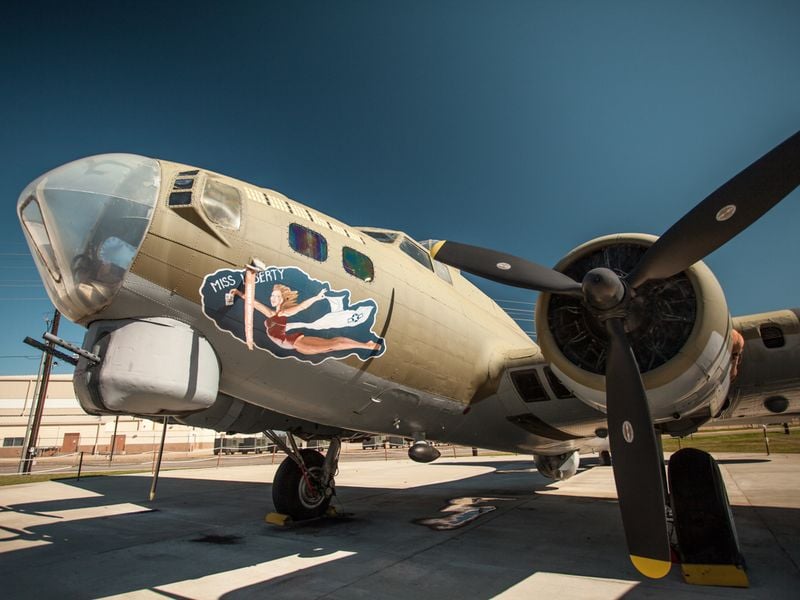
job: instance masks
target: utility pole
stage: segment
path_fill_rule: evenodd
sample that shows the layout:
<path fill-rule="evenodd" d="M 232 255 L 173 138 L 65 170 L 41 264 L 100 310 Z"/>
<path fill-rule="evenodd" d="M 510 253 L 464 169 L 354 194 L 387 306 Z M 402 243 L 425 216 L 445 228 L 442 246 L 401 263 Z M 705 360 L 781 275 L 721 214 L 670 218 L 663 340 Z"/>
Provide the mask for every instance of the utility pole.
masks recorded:
<path fill-rule="evenodd" d="M 28 475 L 31 471 L 35 451 L 38 441 L 38 436 L 52 367 L 53 357 L 49 352 L 46 357 L 37 399 L 35 407 L 35 412 L 28 438 L 28 443 L 23 449 L 23 453 L 21 463 L 20 473 Z M 57 335 L 60 319 L 60 312 L 55 308 L 50 330 L 50 334 Z M 53 342 L 48 342 L 48 347 L 53 348 Z"/>
<path fill-rule="evenodd" d="M 23 445 L 23 450 L 20 456 L 20 462 L 18 466 L 18 474 L 23 474 L 26 462 L 27 450 L 30 444 L 30 435 L 34 418 L 36 403 L 38 397 L 38 393 L 42 380 L 43 371 L 47 353 L 42 352 L 35 385 L 31 400 L 29 411 L 29 415 L 27 423 Z M 51 324 L 51 319 L 46 319 L 48 330 Z M 20 416 L 24 416 L 24 408 L 23 411 Z M 27 396 L 25 403 L 27 407 Z"/>

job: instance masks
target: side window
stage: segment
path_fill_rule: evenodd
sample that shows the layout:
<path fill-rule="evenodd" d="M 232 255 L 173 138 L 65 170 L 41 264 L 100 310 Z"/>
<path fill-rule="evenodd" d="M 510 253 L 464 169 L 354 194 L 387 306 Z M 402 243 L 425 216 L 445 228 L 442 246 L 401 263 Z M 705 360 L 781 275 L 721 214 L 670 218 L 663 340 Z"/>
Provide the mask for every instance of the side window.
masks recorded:
<path fill-rule="evenodd" d="M 327 259 L 328 252 L 326 239 L 322 235 L 293 222 L 289 227 L 289 243 L 291 248 L 297 252 L 318 261 L 323 262 Z"/>
<path fill-rule="evenodd" d="M 439 261 L 433 260 L 433 264 L 435 273 L 442 279 L 448 283 L 452 285 L 452 279 L 448 267 Z"/>
<path fill-rule="evenodd" d="M 346 272 L 364 281 L 369 282 L 374 281 L 374 267 L 370 258 L 363 254 L 351 248 L 345 246 L 342 251 L 342 263 Z"/>
<path fill-rule="evenodd" d="M 534 402 L 547 401 L 549 399 L 540 381 L 537 373 L 535 369 L 511 372 L 511 379 L 520 397 L 526 402 Z"/>
<path fill-rule="evenodd" d="M 191 205 L 192 199 L 192 192 L 199 170 L 192 170 L 190 171 L 183 171 L 179 173 L 173 183 L 173 189 L 169 196 L 168 203 L 169 207 L 181 207 Z"/>
<path fill-rule="evenodd" d="M 783 347 L 785 344 L 783 333 L 780 327 L 772 325 L 761 325 L 759 330 L 764 346 L 768 348 L 776 348 Z"/>
<path fill-rule="evenodd" d="M 223 227 L 236 230 L 240 229 L 242 204 L 238 190 L 234 187 L 212 178 L 208 178 L 201 197 L 201 204 L 206 215 L 212 222 Z M 177 188 L 183 180 L 178 178 L 174 184 Z"/>
<path fill-rule="evenodd" d="M 399 246 L 402 251 L 424 267 L 432 271 L 433 269 L 430 256 L 427 252 L 412 242 L 407 238 L 404 237 Z"/>
<path fill-rule="evenodd" d="M 392 232 L 378 231 L 361 231 L 371 237 L 383 243 L 392 244 L 397 238 L 397 234 Z"/>
<path fill-rule="evenodd" d="M 549 384 L 553 392 L 558 399 L 572 398 L 574 395 L 561 381 L 552 371 L 550 367 L 545 367 L 544 370 L 546 376 Z"/>
<path fill-rule="evenodd" d="M 32 240 L 37 252 L 53 278 L 57 281 L 61 281 L 61 274 L 59 270 L 50 238 L 44 224 L 42 215 L 38 203 L 32 196 L 26 200 L 21 209 L 19 214 L 29 236 Z"/>

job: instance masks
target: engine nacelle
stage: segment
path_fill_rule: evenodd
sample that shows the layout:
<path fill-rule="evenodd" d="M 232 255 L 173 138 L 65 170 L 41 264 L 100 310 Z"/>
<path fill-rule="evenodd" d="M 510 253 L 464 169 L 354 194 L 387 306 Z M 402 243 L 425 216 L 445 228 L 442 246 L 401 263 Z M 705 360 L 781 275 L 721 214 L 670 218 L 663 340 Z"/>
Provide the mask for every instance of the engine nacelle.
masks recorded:
<path fill-rule="evenodd" d="M 534 455 L 534 462 L 539 473 L 548 478 L 559 481 L 568 479 L 576 474 L 580 461 L 578 450 L 562 454 L 550 456 L 542 455 Z"/>
<path fill-rule="evenodd" d="M 652 415 L 656 422 L 677 419 L 704 408 L 714 414 L 723 403 L 729 387 L 729 369 L 731 350 L 731 320 L 719 282 L 705 264 L 698 262 L 685 271 L 667 279 L 650 281 L 639 287 L 632 300 L 626 324 L 628 337 L 640 368 Z M 563 383 L 578 397 L 595 408 L 605 411 L 605 362 L 608 344 L 605 328 L 590 315 L 580 298 L 542 293 L 537 301 L 536 314 L 538 341 L 543 353 Z M 629 274 L 656 237 L 643 234 L 618 234 L 595 239 L 572 251 L 554 267 L 579 282 L 590 269 L 600 267 L 610 268 L 620 275 Z"/>

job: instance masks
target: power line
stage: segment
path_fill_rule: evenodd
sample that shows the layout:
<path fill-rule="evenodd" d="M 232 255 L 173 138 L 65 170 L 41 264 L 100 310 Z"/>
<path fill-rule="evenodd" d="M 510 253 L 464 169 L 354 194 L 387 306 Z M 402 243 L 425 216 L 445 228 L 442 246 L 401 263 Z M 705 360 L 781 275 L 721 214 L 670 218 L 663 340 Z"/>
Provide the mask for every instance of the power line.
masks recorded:
<path fill-rule="evenodd" d="M 498 303 L 503 302 L 518 304 L 522 304 L 526 305 L 535 306 L 536 302 L 522 301 L 503 299 L 495 299 L 494 301 Z"/>

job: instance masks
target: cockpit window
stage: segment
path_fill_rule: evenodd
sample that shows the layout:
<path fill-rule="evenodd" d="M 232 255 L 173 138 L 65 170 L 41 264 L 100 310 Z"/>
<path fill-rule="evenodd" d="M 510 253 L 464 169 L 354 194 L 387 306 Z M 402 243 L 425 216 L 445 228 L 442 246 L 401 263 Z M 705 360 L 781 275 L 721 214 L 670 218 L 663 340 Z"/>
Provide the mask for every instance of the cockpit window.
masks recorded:
<path fill-rule="evenodd" d="M 34 246 L 51 275 L 57 281 L 61 281 L 61 275 L 57 265 L 51 241 L 44 224 L 42 215 L 37 201 L 31 196 L 23 205 L 20 211 L 21 218 L 29 235 L 34 243 Z"/>
<path fill-rule="evenodd" d="M 433 269 L 430 256 L 428 253 L 416 244 L 406 237 L 404 237 L 399 246 L 402 251 L 424 267 L 432 271 Z"/>
<path fill-rule="evenodd" d="M 398 234 L 393 232 L 372 230 L 362 230 L 362 232 L 375 239 L 380 242 L 390 244 L 395 242 L 398 238 Z"/>
<path fill-rule="evenodd" d="M 209 220 L 222 227 L 236 230 L 240 229 L 242 205 L 241 198 L 236 188 L 209 177 L 204 188 L 201 199 L 201 204 Z M 175 182 L 178 188 L 178 181 L 184 181 L 180 179 Z"/>

